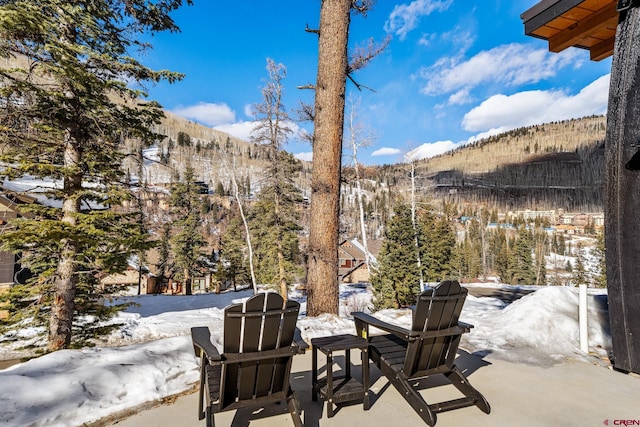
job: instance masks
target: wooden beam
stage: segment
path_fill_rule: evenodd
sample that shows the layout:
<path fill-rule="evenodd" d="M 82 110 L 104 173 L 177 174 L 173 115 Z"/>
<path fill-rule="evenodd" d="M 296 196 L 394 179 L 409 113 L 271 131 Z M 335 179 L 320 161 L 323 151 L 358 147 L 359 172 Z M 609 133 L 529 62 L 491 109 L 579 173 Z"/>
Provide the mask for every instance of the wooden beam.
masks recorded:
<path fill-rule="evenodd" d="M 537 29 L 545 25 L 554 19 L 562 15 L 569 10 L 583 2 L 585 0 L 566 0 L 562 1 L 558 0 L 543 0 L 528 10 L 521 14 L 521 18 L 525 26 L 525 34 L 530 35 Z"/>
<path fill-rule="evenodd" d="M 599 61 L 608 57 L 612 55 L 613 53 L 615 41 L 615 36 L 601 42 L 590 49 L 590 59 L 594 61 Z"/>
<path fill-rule="evenodd" d="M 592 34 L 604 28 L 616 25 L 618 18 L 618 13 L 616 9 L 616 3 L 614 2 L 601 9 L 582 21 L 577 22 L 573 25 L 555 35 L 549 39 L 549 50 L 553 52 L 559 52 L 578 43 L 582 40 L 588 37 Z"/>

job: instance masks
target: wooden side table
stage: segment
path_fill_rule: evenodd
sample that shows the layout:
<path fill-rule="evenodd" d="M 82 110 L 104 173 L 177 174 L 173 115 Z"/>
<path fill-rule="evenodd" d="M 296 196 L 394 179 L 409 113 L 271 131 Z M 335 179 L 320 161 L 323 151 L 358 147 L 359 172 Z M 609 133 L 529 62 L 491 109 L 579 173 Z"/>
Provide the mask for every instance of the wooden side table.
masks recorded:
<path fill-rule="evenodd" d="M 369 390 L 370 382 L 368 348 L 368 343 L 366 339 L 352 335 L 341 335 L 315 338 L 311 339 L 312 349 L 312 400 L 316 402 L 318 393 L 327 401 L 327 414 L 330 419 L 334 413 L 334 404 L 362 399 L 364 410 L 368 410 L 370 406 L 369 399 Z M 351 376 L 351 360 L 350 353 L 351 349 L 359 349 L 361 353 L 362 365 L 362 383 Z M 345 351 L 345 362 L 344 375 L 337 375 L 333 371 L 333 354 L 337 351 Z M 318 350 L 326 355 L 326 374 L 324 378 L 318 379 Z"/>

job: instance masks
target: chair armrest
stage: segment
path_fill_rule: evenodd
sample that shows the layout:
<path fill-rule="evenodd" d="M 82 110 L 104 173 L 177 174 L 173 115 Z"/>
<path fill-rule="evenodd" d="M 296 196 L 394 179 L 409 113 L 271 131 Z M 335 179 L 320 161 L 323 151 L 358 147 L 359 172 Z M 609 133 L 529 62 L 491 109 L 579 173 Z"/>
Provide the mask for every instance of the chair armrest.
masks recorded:
<path fill-rule="evenodd" d="M 356 324 L 356 328 L 360 335 L 368 339 L 369 335 L 368 330 L 369 325 L 393 334 L 404 340 L 408 340 L 412 332 L 399 326 L 384 322 L 368 314 L 361 312 L 354 312 L 352 315 Z"/>
<path fill-rule="evenodd" d="M 222 358 L 224 364 L 233 364 L 243 362 L 250 362 L 281 357 L 291 356 L 299 354 L 297 346 L 293 345 L 292 346 L 284 347 L 276 349 L 252 352 L 238 353 L 223 353 Z"/>
<path fill-rule="evenodd" d="M 208 327 L 193 327 L 191 330 L 192 340 L 197 358 L 203 355 L 211 362 L 218 362 L 222 360 L 222 358 L 217 349 L 211 342 L 210 337 L 210 332 Z"/>
<path fill-rule="evenodd" d="M 458 322 L 458 325 L 445 329 L 430 331 L 411 331 L 401 327 L 385 322 L 365 313 L 359 312 L 352 313 L 356 324 L 356 328 L 359 334 L 368 339 L 368 327 L 369 325 L 388 332 L 392 333 L 402 339 L 407 341 L 419 338 L 431 338 L 436 337 L 457 335 L 469 332 L 474 326 L 463 322 Z M 360 333 L 364 330 L 365 334 Z"/>
<path fill-rule="evenodd" d="M 475 326 L 464 322 L 458 321 L 458 326 L 460 326 L 468 330 L 464 331 L 466 332 L 470 332 L 471 329 Z"/>
<path fill-rule="evenodd" d="M 296 346 L 298 349 L 298 354 L 304 354 L 305 352 L 309 347 L 309 346 L 306 342 L 302 337 L 300 329 L 296 327 L 294 332 L 294 336 L 292 344 L 292 346 Z"/>
<path fill-rule="evenodd" d="M 449 328 L 437 330 L 429 331 L 411 331 L 409 335 L 413 338 L 419 338 L 423 339 L 439 337 L 450 336 L 462 335 L 464 333 L 470 332 L 470 329 L 467 324 L 459 324 Z"/>

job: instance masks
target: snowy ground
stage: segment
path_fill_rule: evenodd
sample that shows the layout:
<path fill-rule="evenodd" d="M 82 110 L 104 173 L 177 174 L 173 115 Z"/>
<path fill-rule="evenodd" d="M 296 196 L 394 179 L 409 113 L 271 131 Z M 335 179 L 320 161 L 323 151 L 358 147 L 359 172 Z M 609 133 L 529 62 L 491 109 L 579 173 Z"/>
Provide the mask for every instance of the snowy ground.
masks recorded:
<path fill-rule="evenodd" d="M 124 324 L 95 348 L 58 351 L 0 371 L 0 426 L 78 426 L 145 403 L 190 389 L 198 380 L 198 368 L 189 336 L 190 327 L 209 325 L 215 345 L 220 346 L 222 338 L 222 315 L 224 306 L 250 297 L 251 291 L 186 296 L 153 296 L 123 297 L 116 303 L 129 302 L 137 303 L 118 315 L 117 321 Z M 567 358 L 586 358 L 580 353 L 578 334 L 578 289 L 565 287 L 543 287 L 509 305 L 497 299 L 468 297 L 460 320 L 476 325 L 471 333 L 464 336 L 461 347 L 468 351 L 521 363 L 547 366 Z M 365 286 L 341 286 L 341 316 L 305 317 L 306 302 L 302 294 L 292 294 L 302 305 L 299 326 L 305 339 L 340 333 L 356 333 L 349 312 L 365 310 L 371 297 Z M 589 300 L 589 344 L 591 352 L 603 356 L 609 351 L 608 316 L 602 292 L 594 291 Z M 12 334 L 12 341 L 7 341 L 8 336 L 0 336 L 0 361 L 20 354 L 19 346 L 34 339 L 34 331 L 26 329 Z M 378 318 L 404 326 L 410 326 L 412 312 L 408 310 L 384 310 L 375 314 Z"/>

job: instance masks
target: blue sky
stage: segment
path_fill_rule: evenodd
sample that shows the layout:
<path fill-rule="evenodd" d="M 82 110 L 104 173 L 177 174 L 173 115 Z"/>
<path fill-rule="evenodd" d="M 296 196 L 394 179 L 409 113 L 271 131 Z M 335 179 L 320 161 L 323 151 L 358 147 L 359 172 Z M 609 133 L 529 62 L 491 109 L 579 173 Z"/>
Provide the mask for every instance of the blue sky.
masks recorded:
<path fill-rule="evenodd" d="M 378 0 L 367 17 L 352 16 L 349 39 L 351 48 L 365 45 L 371 37 L 380 42 L 388 35 L 393 36 L 387 49 L 368 66 L 354 75 L 357 82 L 374 90 L 359 91 L 348 81 L 347 93 L 359 100 L 358 119 L 375 137 L 369 146 L 359 149 L 359 161 L 366 164 L 398 163 L 409 151 L 420 157 L 433 155 L 480 137 L 523 126 L 606 112 L 611 59 L 592 63 L 586 50 L 571 48 L 559 54 L 547 52 L 547 42 L 525 36 L 520 14 L 535 4 L 538 0 Z M 262 102 L 260 90 L 266 77 L 266 58 L 286 66 L 285 106 L 292 116 L 300 101 L 312 102 L 313 92 L 296 87 L 315 82 L 317 69 L 317 36 L 304 31 L 306 26 L 318 28 L 320 0 L 294 0 L 226 2 L 194 0 L 195 5 L 181 8 L 174 16 L 182 31 L 174 34 L 157 34 L 149 40 L 153 47 L 141 60 L 151 68 L 178 71 L 187 74 L 182 81 L 171 85 L 163 83 L 149 88 L 149 96 L 174 113 L 246 139 L 252 128 L 251 105 Z M 311 152 L 310 145 L 292 137 L 286 149 L 308 160 Z"/>

